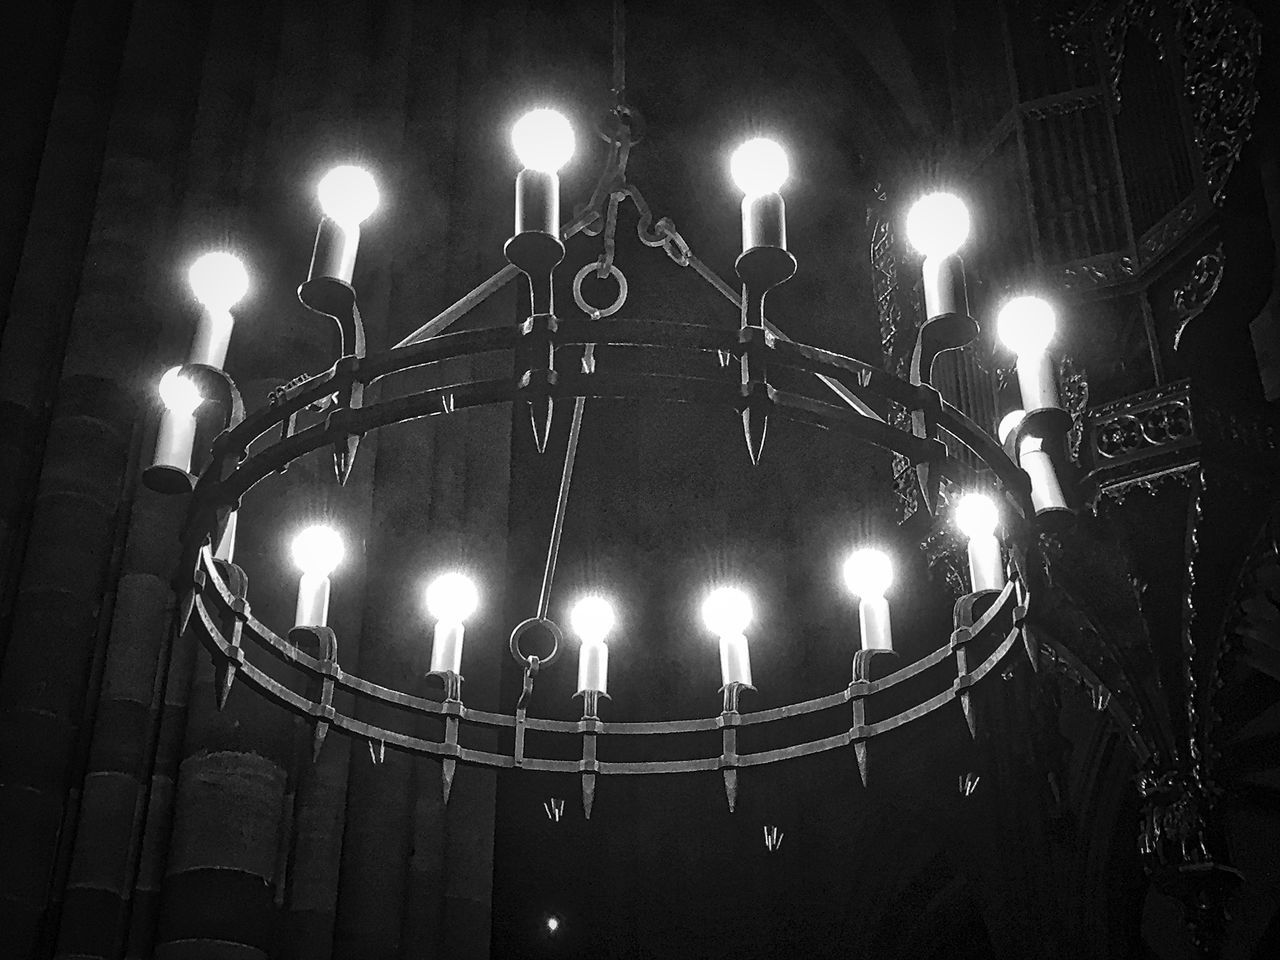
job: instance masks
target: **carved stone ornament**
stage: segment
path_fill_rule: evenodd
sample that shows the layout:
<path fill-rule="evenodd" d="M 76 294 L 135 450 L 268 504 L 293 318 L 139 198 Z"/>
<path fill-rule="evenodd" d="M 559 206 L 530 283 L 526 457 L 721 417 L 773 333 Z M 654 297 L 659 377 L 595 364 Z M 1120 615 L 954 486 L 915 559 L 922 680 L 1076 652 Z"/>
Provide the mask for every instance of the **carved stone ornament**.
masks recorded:
<path fill-rule="evenodd" d="M 870 224 L 870 256 L 874 291 L 879 322 L 881 350 L 886 367 L 893 370 L 900 365 L 900 346 L 903 330 L 903 318 L 898 303 L 899 287 L 897 263 L 898 255 L 895 233 L 890 219 L 885 215 L 885 211 L 874 208 L 867 213 Z"/>
<path fill-rule="evenodd" d="M 1072 425 L 1067 435 L 1067 455 L 1073 461 L 1078 462 L 1085 421 L 1085 413 L 1089 397 L 1089 386 L 1086 372 L 1077 366 L 1070 357 L 1063 356 L 1059 363 L 1058 372 L 1063 408 L 1071 415 Z"/>
<path fill-rule="evenodd" d="M 1066 290 L 1085 290 L 1108 286 L 1132 279 L 1137 271 L 1137 265 L 1132 257 L 1123 254 L 1109 253 L 1065 264 L 1058 268 L 1058 275 L 1055 279 L 1057 284 Z"/>
<path fill-rule="evenodd" d="M 1172 303 L 1174 311 L 1181 320 L 1183 325 L 1203 311 L 1217 292 L 1225 270 L 1225 256 L 1223 250 L 1223 246 L 1220 242 L 1213 251 L 1204 254 L 1196 259 L 1185 282 L 1175 289 L 1172 296 Z"/>
<path fill-rule="evenodd" d="M 1256 77 L 1261 55 L 1262 29 L 1252 12 L 1227 0 L 1177 0 L 1167 5 L 1150 0 L 1129 0 L 1102 26 L 1102 43 L 1110 92 L 1116 109 L 1121 109 L 1120 88 L 1128 30 L 1134 25 L 1143 30 L 1163 56 L 1181 53 L 1185 95 L 1190 108 L 1195 140 L 1201 157 L 1201 170 L 1212 202 L 1221 206 L 1230 174 L 1251 132 L 1251 122 L 1259 101 Z"/>

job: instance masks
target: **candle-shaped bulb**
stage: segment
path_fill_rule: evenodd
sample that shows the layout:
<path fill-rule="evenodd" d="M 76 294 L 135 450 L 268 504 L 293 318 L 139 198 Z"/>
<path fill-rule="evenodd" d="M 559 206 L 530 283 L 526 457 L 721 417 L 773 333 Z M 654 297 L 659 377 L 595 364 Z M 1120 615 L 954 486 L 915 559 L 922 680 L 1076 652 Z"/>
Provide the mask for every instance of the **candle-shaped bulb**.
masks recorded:
<path fill-rule="evenodd" d="M 168 467 L 187 475 L 191 469 L 191 463 L 197 428 L 195 412 L 204 400 L 195 382 L 181 373 L 181 368 L 174 366 L 163 375 L 158 384 L 158 394 L 166 410 L 160 418 L 153 464 L 150 483 L 158 482 L 154 477 L 164 478 L 168 473 Z M 185 480 L 177 489 L 188 487 Z M 168 489 L 167 481 L 163 489 Z"/>
<path fill-rule="evenodd" d="M 709 593 L 702 606 L 702 617 L 707 628 L 718 637 L 722 680 L 722 687 L 729 688 L 731 684 L 741 684 L 748 687 L 753 685 L 748 642 L 744 632 L 753 619 L 752 603 L 749 596 L 742 590 L 732 587 L 720 587 Z"/>
<path fill-rule="evenodd" d="M 292 560 L 302 573 L 299 583 L 294 626 L 326 626 L 330 592 L 329 576 L 343 560 L 345 549 L 340 535 L 333 528 L 322 525 L 313 525 L 302 530 L 294 538 L 291 545 Z"/>
<path fill-rule="evenodd" d="M 464 574 L 453 572 L 437 576 L 428 586 L 425 597 L 427 611 L 435 621 L 461 625 L 475 612 L 479 601 L 478 591 L 473 581 Z"/>
<path fill-rule="evenodd" d="M 744 591 L 733 587 L 721 587 L 712 591 L 705 600 L 702 607 L 702 617 L 708 630 L 719 637 L 742 635 L 753 619 L 753 610 L 750 598 Z"/>
<path fill-rule="evenodd" d="M 191 417 L 203 401 L 199 388 L 190 378 L 182 374 L 180 367 L 173 367 L 166 372 L 159 381 L 158 390 L 161 401 L 169 412 L 180 417 Z"/>
<path fill-rule="evenodd" d="M 249 279 L 245 267 L 239 258 L 227 252 L 211 252 L 201 256 L 194 261 L 188 271 L 188 281 L 195 299 L 212 312 L 227 312 L 238 303 L 248 291 Z"/>
<path fill-rule="evenodd" d="M 1055 334 L 1056 320 L 1052 306 L 1042 299 L 1032 296 L 1021 296 L 1008 301 L 1000 311 L 997 318 L 997 330 L 1001 341 L 1017 355 L 1016 367 L 1023 407 L 1028 411 L 1059 406 L 1055 372 L 1047 349 Z"/>
<path fill-rule="evenodd" d="M 616 616 L 612 604 L 605 598 L 598 596 L 587 596 L 578 601 L 571 610 L 570 623 L 573 632 L 585 643 L 597 643 L 604 642 L 612 631 L 616 623 Z"/>
<path fill-rule="evenodd" d="M 732 179 L 747 198 L 778 192 L 789 176 L 789 164 L 786 152 L 775 141 L 765 138 L 755 138 L 742 144 L 732 154 L 730 166 Z"/>
<path fill-rule="evenodd" d="M 978 493 L 969 493 L 959 499 L 954 514 L 956 525 L 965 536 L 970 539 L 993 536 L 999 520 L 998 510 L 994 501 L 988 496 Z"/>
<path fill-rule="evenodd" d="M 317 188 L 318 198 L 324 214 L 348 230 L 359 227 L 379 206 L 380 196 L 374 177 L 366 170 L 352 165 L 340 165 L 330 170 L 320 181 Z"/>
<path fill-rule="evenodd" d="M 907 237 L 911 245 L 923 255 L 934 258 L 948 257 L 957 252 L 967 239 L 970 228 L 970 217 L 966 205 L 955 195 L 943 192 L 935 192 L 927 195 L 916 201 L 909 211 L 906 224 Z"/>
<path fill-rule="evenodd" d="M 999 440 L 1002 445 L 1007 442 L 1009 437 L 1025 417 L 1025 410 L 1021 409 L 1016 409 L 1006 414 L 999 423 L 997 430 L 997 435 Z"/>
<path fill-rule="evenodd" d="M 893 565 L 888 555 L 882 551 L 874 548 L 861 548 L 853 552 L 847 559 L 843 568 L 844 581 L 851 593 L 860 598 L 883 597 L 893 582 Z"/>
<path fill-rule="evenodd" d="M 989 496 L 979 493 L 968 493 L 961 497 L 955 507 L 954 518 L 957 526 L 968 540 L 968 557 L 972 588 L 975 591 L 1002 589 L 1005 583 L 1002 555 L 995 531 L 1000 517 L 995 501 Z"/>
<path fill-rule="evenodd" d="M 479 602 L 478 591 L 473 581 L 463 573 L 449 572 L 438 576 L 426 587 L 425 602 L 429 615 L 436 620 L 431 655 L 431 673 L 461 675 L 461 664 L 464 639 L 464 623 L 475 611 Z M 446 682 L 447 695 L 455 698 L 457 694 L 449 691 L 451 686 Z"/>
<path fill-rule="evenodd" d="M 302 573 L 327 578 L 341 563 L 345 554 L 345 548 L 340 534 L 332 528 L 324 525 L 313 525 L 302 530 L 294 538 L 291 545 L 291 553 L 294 563 Z"/>
<path fill-rule="evenodd" d="M 614 628 L 616 618 L 613 606 L 607 599 L 599 596 L 589 596 L 581 599 L 573 607 L 570 614 L 570 624 L 573 631 L 581 640 L 578 665 L 578 692 L 583 694 L 593 691 L 600 694 L 607 694 L 608 667 L 608 648 L 605 640 Z"/>
<path fill-rule="evenodd" d="M 1019 357 L 1033 357 L 1043 353 L 1052 341 L 1056 331 L 1056 313 L 1048 302 L 1038 297 L 1022 296 L 1010 300 L 1001 309 L 997 317 L 997 329 L 1000 340 Z"/>
<path fill-rule="evenodd" d="M 892 562 L 887 554 L 875 548 L 861 548 L 853 552 L 847 559 L 842 570 L 847 588 L 859 599 L 859 619 L 862 649 L 892 651 L 892 635 L 888 602 L 884 595 L 892 584 L 894 575 Z"/>
<path fill-rule="evenodd" d="M 540 108 L 531 111 L 520 118 L 512 128 L 512 145 L 520 161 L 525 168 L 546 173 L 555 173 L 571 159 L 575 149 L 575 139 L 572 127 L 564 115 L 552 109 Z"/>

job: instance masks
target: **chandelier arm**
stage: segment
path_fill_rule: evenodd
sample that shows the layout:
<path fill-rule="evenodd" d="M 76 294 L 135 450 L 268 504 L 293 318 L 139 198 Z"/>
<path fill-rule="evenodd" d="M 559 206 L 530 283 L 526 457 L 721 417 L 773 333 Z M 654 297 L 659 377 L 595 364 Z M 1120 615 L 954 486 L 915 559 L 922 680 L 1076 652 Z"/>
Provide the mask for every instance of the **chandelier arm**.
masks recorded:
<path fill-rule="evenodd" d="M 926 462 L 941 462 L 949 459 L 944 445 L 937 440 L 915 437 L 881 421 L 873 421 L 851 410 L 794 393 L 775 389 L 771 394 L 780 416 L 821 428 L 838 429 L 855 437 L 901 454 L 913 463 Z"/>
<path fill-rule="evenodd" d="M 927 401 L 923 389 L 882 371 L 869 363 L 777 336 L 772 349 L 773 364 L 841 380 L 854 379 L 859 389 L 872 391 L 874 395 L 912 409 L 920 408 Z M 876 420 L 884 421 L 877 415 Z"/>
<path fill-rule="evenodd" d="M 521 274 L 520 269 L 508 263 L 489 278 L 478 285 L 454 303 L 396 343 L 391 349 L 398 350 L 435 337 Z M 601 216 L 597 210 L 588 210 L 561 228 L 562 240 L 567 240 L 575 236 Z"/>
<path fill-rule="evenodd" d="M 575 401 L 550 537 L 536 615 L 538 619 L 546 619 L 548 611 L 551 591 L 556 569 L 567 505 L 586 399 L 580 395 Z"/>
<path fill-rule="evenodd" d="M 742 305 L 741 295 L 731 287 L 708 265 L 689 250 L 687 243 L 683 244 L 685 262 L 709 284 L 740 310 Z M 818 374 L 818 379 L 834 392 L 849 406 L 862 415 L 872 419 L 881 420 L 881 416 L 846 385 L 827 375 Z M 765 317 L 764 327 L 767 332 L 781 342 L 791 344 L 796 342 Z M 671 233 L 680 236 L 672 226 Z"/>

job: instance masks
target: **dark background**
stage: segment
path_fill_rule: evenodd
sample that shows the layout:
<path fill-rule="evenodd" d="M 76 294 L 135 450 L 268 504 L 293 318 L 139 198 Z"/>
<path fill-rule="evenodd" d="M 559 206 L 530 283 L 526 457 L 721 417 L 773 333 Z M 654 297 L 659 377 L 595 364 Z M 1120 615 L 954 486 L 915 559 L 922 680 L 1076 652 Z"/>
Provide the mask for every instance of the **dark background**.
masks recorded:
<path fill-rule="evenodd" d="M 511 124 L 530 106 L 555 105 L 572 120 L 580 149 L 562 174 L 565 216 L 590 193 L 606 151 L 592 128 L 610 104 L 610 3 L 97 1 L 41 3 L 6 24 L 0 206 L 0 644 L 1 921 L 12 957 L 310 957 L 1191 957 L 1176 900 L 1152 886 L 1137 852 L 1136 769 L 1116 733 L 1077 691 L 1040 690 L 1023 664 L 988 704 L 991 728 L 977 744 L 950 707 L 872 745 L 869 786 L 844 751 L 745 772 L 732 816 L 719 777 L 601 778 L 592 819 L 583 819 L 576 778 L 460 768 L 446 809 L 437 764 L 331 737 L 316 765 L 301 760 L 306 730 L 243 687 L 216 713 L 211 664 L 190 636 L 168 645 L 171 577 L 183 508 L 138 486 L 155 438 L 154 381 L 184 355 L 197 319 L 184 271 L 200 250 L 225 246 L 245 258 L 252 280 L 226 364 L 252 408 L 283 382 L 333 363 L 333 334 L 296 303 L 318 217 L 313 185 L 331 164 L 358 161 L 377 177 L 383 206 L 366 224 L 355 279 L 372 351 L 387 348 L 499 268 L 512 217 Z M 1273 33 L 1250 85 L 1262 93 L 1221 204 L 1210 201 L 1183 79 L 1183 47 L 1158 57 L 1157 29 L 1128 31 L 1119 108 L 1110 107 L 1104 29 L 1139 3 L 811 2 L 631 3 L 627 17 L 627 95 L 648 123 L 628 170 L 658 216 L 671 216 L 697 254 L 727 279 L 738 250 L 738 193 L 728 179 L 728 153 L 748 135 L 772 134 L 790 151 L 786 219 L 799 273 L 770 299 L 769 318 L 795 339 L 895 368 L 910 348 L 919 261 L 897 244 L 901 335 L 888 348 L 870 252 L 876 223 L 899 230 L 911 199 L 937 185 L 959 190 L 974 210 L 968 259 L 974 313 L 987 322 L 1004 293 L 1033 283 L 1059 295 L 1062 350 L 1088 373 L 1093 405 L 1186 377 L 1224 401 L 1262 403 L 1276 377 L 1272 223 L 1277 197 Z M 587 588 L 610 592 L 620 609 L 605 719 L 702 716 L 719 710 L 717 652 L 697 613 L 708 584 L 733 579 L 754 594 L 752 710 L 840 690 L 857 644 L 856 606 L 838 580 L 849 547 L 875 541 L 893 552 L 899 573 L 891 598 L 898 653 L 909 663 L 949 637 L 952 592 L 898 521 L 891 454 L 791 423 L 773 423 L 761 464 L 752 467 L 733 411 L 595 401 L 587 409 L 551 614 Z M 335 576 L 333 622 L 344 667 L 374 681 L 423 695 L 430 634 L 420 592 L 431 572 L 460 564 L 476 575 L 483 603 L 467 632 L 465 701 L 509 712 L 521 677 L 504 649 L 511 625 L 533 614 L 570 415 L 559 409 L 547 453 L 536 454 L 524 411 L 502 408 L 390 427 L 364 439 L 351 481 L 340 489 L 321 455 L 267 480 L 243 504 L 237 553 L 257 616 L 283 629 L 293 608 L 288 534 L 316 517 L 343 529 L 350 559 Z M 622 208 L 617 257 L 632 290 L 621 315 L 736 326 L 737 311 L 694 274 L 634 240 L 635 210 Z M 1234 809 L 1228 847 L 1248 877 L 1225 956 L 1265 957 L 1278 945 L 1275 804 Z M 1188 196 L 1196 212 L 1136 274 L 1090 288 L 1069 283 L 1077 266 L 1136 247 Z M 1169 301 L 1192 261 L 1219 242 L 1230 265 L 1215 298 L 1184 330 Z M 575 718 L 576 647 L 538 678 L 533 713 Z M 960 387 L 946 387 L 988 428 L 1012 405 L 1010 389 Z M 524 312 L 514 284 L 465 317 L 459 328 L 518 322 Z M 576 316 L 566 280 L 599 254 L 599 240 L 575 237 L 558 274 L 558 312 Z M 1002 382 L 989 330 L 968 353 L 986 383 Z M 1271 730 L 1276 687 L 1257 682 L 1249 716 Z M 444 378 L 510 369 L 509 357 L 453 363 Z M 1140 532 L 1124 549 L 1147 557 L 1166 542 Z M 1269 4 L 1207 4 L 1248 11 L 1274 29 Z M 1082 52 L 1064 51 L 1063 23 L 1087 39 Z M 762 841 L 771 825 L 785 835 L 774 853 Z M 1054 113 L 1079 90 L 1096 100 Z M 956 786 L 969 773 L 982 778 L 970 797 Z"/>

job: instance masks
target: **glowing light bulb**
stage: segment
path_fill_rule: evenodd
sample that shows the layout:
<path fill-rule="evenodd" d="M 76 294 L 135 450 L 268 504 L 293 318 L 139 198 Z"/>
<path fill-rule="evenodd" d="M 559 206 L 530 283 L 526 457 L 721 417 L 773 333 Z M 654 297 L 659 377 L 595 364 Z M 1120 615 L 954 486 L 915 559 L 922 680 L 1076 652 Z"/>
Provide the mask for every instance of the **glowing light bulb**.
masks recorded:
<path fill-rule="evenodd" d="M 750 597 L 742 590 L 732 587 L 721 587 L 712 591 L 703 603 L 701 611 L 705 626 L 714 634 L 721 637 L 736 636 L 743 633 L 752 620 L 754 615 Z"/>
<path fill-rule="evenodd" d="M 966 537 L 971 539 L 993 535 L 999 520 L 998 508 L 992 498 L 984 494 L 976 493 L 969 493 L 960 498 L 956 506 L 954 517 L 957 526 Z"/>
<path fill-rule="evenodd" d="M 730 167 L 732 179 L 741 191 L 749 197 L 778 192 L 789 177 L 789 162 L 785 152 L 777 142 L 766 138 L 755 138 L 740 145 L 732 154 Z"/>
<path fill-rule="evenodd" d="M 587 596 L 578 601 L 572 609 L 570 616 L 570 624 L 574 632 L 585 642 L 603 642 L 616 625 L 616 616 L 612 604 L 605 598 L 598 596 Z"/>
<path fill-rule="evenodd" d="M 862 548 L 853 552 L 846 561 L 843 568 L 844 579 L 847 587 L 852 593 L 861 598 L 882 597 L 892 584 L 894 573 L 892 563 L 888 555 L 882 551 L 874 548 Z"/>
<path fill-rule="evenodd" d="M 1025 410 L 1021 409 L 1017 409 L 1009 412 L 1000 421 L 997 431 L 997 435 L 1001 444 L 1004 444 L 1025 416 Z"/>
<path fill-rule="evenodd" d="M 292 558 L 296 566 L 305 574 L 320 578 L 328 577 L 344 558 L 345 548 L 340 534 L 332 528 L 324 525 L 314 525 L 304 529 L 295 536 L 291 545 Z"/>
<path fill-rule="evenodd" d="M 341 165 L 332 169 L 320 180 L 317 189 L 320 204 L 324 214 L 346 228 L 357 227 L 378 208 L 380 201 L 379 191 L 372 175 L 364 169 L 353 165 Z"/>
<path fill-rule="evenodd" d="M 938 192 L 929 194 L 916 201 L 909 211 L 906 226 L 908 240 L 917 251 L 929 257 L 945 257 L 955 253 L 966 242 L 970 229 L 970 219 L 967 207 L 959 198 L 949 193 Z"/>
<path fill-rule="evenodd" d="M 546 918 L 545 925 L 548 932 L 553 934 L 556 933 L 560 925 L 560 920 L 554 916 L 550 916 Z"/>
<path fill-rule="evenodd" d="M 543 108 L 533 110 L 523 116 L 513 127 L 511 136 L 514 149 L 521 163 L 527 168 L 547 173 L 555 173 L 571 159 L 575 148 L 574 132 L 568 120 L 558 111 Z"/>
<path fill-rule="evenodd" d="M 475 612 L 479 601 L 478 589 L 473 581 L 465 575 L 457 572 L 449 572 L 436 577 L 427 588 L 425 597 L 428 614 L 440 622 L 461 624 Z"/>
<path fill-rule="evenodd" d="M 1008 301 L 1001 309 L 997 318 L 997 331 L 1002 342 L 1018 356 L 1033 356 L 1043 353 L 1052 341 L 1056 330 L 1056 315 L 1051 305 L 1041 298 L 1032 296 L 1021 296 Z"/>
<path fill-rule="evenodd" d="M 165 407 L 174 414 L 182 416 L 191 416 L 203 401 L 199 388 L 192 380 L 180 372 L 180 367 L 173 367 L 164 374 L 158 383 L 158 392 Z"/>
<path fill-rule="evenodd" d="M 196 300 L 211 311 L 226 311 L 237 304 L 248 291 L 249 280 L 245 267 L 239 258 L 227 252 L 211 252 L 201 256 L 194 261 L 188 271 L 188 282 Z"/>

